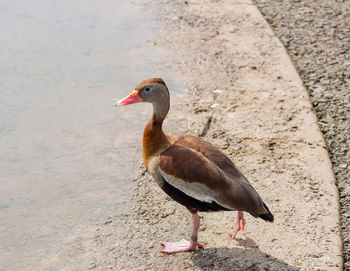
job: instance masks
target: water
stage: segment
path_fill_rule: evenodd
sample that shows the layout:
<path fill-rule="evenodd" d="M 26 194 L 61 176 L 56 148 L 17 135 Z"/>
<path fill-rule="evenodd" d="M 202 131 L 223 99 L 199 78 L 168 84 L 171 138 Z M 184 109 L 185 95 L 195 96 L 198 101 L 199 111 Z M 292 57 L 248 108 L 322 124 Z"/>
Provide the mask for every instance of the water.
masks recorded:
<path fill-rule="evenodd" d="M 131 188 L 130 181 L 138 167 L 142 128 L 151 110 L 147 105 L 131 106 L 126 111 L 111 107 L 114 99 L 126 96 L 140 80 L 157 75 L 164 62 L 160 48 L 151 43 L 158 38 L 159 30 L 145 1 L 111 0 L 102 1 L 82 0 L 71 1 L 65 0 L 26 0 L 10 1 L 0 0 L 0 270 L 55 270 L 66 247 L 65 243 L 84 226 L 89 227 L 110 214 L 118 212 L 118 201 L 128 198 Z M 74 255 L 80 251 L 71 251 Z"/>

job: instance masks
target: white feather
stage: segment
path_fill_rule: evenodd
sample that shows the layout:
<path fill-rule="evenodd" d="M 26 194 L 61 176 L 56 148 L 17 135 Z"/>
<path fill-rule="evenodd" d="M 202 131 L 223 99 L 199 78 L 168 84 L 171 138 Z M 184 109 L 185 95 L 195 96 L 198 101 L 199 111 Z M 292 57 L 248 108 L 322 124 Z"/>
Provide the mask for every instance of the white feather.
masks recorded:
<path fill-rule="evenodd" d="M 215 192 L 203 184 L 202 184 L 198 182 L 191 182 L 191 183 L 183 181 L 182 179 L 166 174 L 164 171 L 160 170 L 160 173 L 165 180 L 171 185 L 185 193 L 187 195 L 200 201 L 205 202 L 211 203 L 216 200 L 215 199 Z"/>

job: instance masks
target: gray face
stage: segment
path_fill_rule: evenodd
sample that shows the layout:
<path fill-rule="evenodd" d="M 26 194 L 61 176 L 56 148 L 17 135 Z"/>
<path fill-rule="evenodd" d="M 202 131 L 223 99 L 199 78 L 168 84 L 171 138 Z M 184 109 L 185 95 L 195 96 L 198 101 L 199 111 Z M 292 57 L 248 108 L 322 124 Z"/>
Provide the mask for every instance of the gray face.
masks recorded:
<path fill-rule="evenodd" d="M 138 93 L 141 98 L 144 102 L 148 102 L 154 104 L 160 103 L 168 101 L 169 97 L 168 91 L 164 85 L 159 83 L 153 83 L 140 87 L 142 88 L 138 89 Z"/>

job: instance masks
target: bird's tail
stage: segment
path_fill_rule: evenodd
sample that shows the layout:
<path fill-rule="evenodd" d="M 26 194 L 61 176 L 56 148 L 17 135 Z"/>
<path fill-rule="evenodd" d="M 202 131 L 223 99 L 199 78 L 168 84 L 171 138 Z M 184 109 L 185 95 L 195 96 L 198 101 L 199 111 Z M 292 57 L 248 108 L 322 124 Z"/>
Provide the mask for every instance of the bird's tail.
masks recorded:
<path fill-rule="evenodd" d="M 273 215 L 268 208 L 264 202 L 263 204 L 264 206 L 267 211 L 267 213 L 259 215 L 260 218 L 266 221 L 272 222 L 274 221 L 274 217 Z"/>

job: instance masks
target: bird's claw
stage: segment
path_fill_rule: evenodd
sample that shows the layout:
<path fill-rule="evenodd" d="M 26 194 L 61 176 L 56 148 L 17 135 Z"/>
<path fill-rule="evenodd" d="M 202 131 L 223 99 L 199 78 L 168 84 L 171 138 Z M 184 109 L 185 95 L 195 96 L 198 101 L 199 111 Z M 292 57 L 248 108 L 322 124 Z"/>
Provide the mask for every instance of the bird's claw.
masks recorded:
<path fill-rule="evenodd" d="M 165 248 L 160 252 L 165 253 L 171 254 L 174 253 L 183 252 L 192 251 L 196 250 L 197 246 L 198 248 L 202 248 L 203 246 L 202 244 L 196 241 L 188 241 L 184 239 L 183 239 L 180 241 L 171 243 L 169 242 L 161 242 L 161 243 Z"/>

